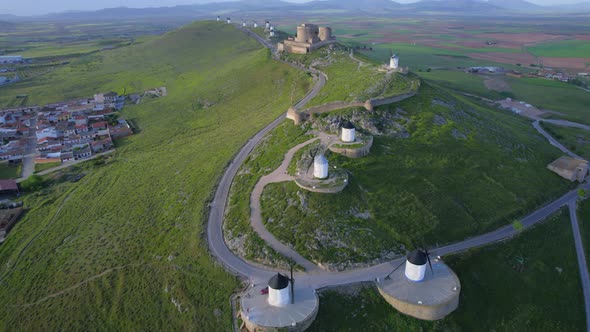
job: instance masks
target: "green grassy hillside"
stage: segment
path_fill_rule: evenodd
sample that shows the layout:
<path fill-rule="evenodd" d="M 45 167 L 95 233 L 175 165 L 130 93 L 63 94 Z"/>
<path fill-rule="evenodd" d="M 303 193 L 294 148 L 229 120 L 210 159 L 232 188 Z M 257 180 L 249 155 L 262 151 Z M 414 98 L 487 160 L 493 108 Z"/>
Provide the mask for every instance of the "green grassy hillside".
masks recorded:
<path fill-rule="evenodd" d="M 119 143 L 115 157 L 104 165 L 89 163 L 76 172 L 87 173 L 80 182 L 56 181 L 48 188 L 25 197 L 29 211 L 14 229 L 0 249 L 0 330 L 193 330 L 212 331 L 229 330 L 231 321 L 228 297 L 239 284 L 209 258 L 204 238 L 207 202 L 224 167 L 247 139 L 287 109 L 294 98 L 302 97 L 309 85 L 309 78 L 294 69 L 271 60 L 268 51 L 228 25 L 205 22 L 193 24 L 142 44 L 85 57 L 70 66 L 31 82 L 0 89 L 0 103 L 9 105 L 17 94 L 28 93 L 30 103 L 40 103 L 90 95 L 99 91 L 137 91 L 160 86 L 168 87 L 169 96 L 125 108 L 123 114 L 141 128 L 139 133 Z M 213 105 L 203 108 L 203 100 Z"/>
<path fill-rule="evenodd" d="M 581 331 L 585 327 L 583 300 L 572 232 L 567 212 L 562 212 L 546 222 L 508 242 L 472 251 L 467 254 L 448 257 L 444 260 L 451 266 L 460 278 L 462 287 L 459 308 L 444 320 L 433 322 L 422 321 L 400 314 L 385 301 L 374 288 L 365 288 L 355 292 L 348 289 L 345 293 L 332 291 L 322 293 L 319 315 L 309 331 L 358 331 L 362 330 L 397 331 Z"/>
<path fill-rule="evenodd" d="M 532 127 L 530 122 L 511 114 L 485 108 L 440 88 L 426 85 L 417 96 L 397 104 L 381 108 L 375 113 L 353 109 L 323 115 L 316 118 L 314 128 L 332 127 L 342 119 L 353 119 L 355 125 L 374 130 L 380 128 L 385 135 L 376 136 L 374 145 L 368 158 L 352 159 L 337 155 L 329 155 L 331 164 L 347 170 L 350 175 L 350 184 L 342 193 L 334 195 L 314 194 L 298 188 L 294 183 L 272 184 L 266 187 L 262 197 L 263 216 L 269 229 L 280 239 L 311 259 L 325 263 L 365 262 L 380 257 L 397 248 L 400 244 L 411 245 L 411 238 L 424 240 L 432 245 L 452 242 L 489 231 L 509 223 L 570 188 L 571 184 L 547 170 L 546 165 L 561 155 L 559 151 L 547 143 Z"/>

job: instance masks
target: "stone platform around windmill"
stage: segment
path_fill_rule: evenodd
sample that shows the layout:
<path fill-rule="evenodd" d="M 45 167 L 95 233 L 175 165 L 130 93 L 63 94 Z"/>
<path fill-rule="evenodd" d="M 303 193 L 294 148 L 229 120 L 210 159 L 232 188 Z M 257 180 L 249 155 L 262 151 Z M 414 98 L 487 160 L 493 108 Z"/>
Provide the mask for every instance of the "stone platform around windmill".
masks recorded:
<path fill-rule="evenodd" d="M 250 286 L 242 295 L 240 299 L 240 315 L 248 331 L 275 331 L 277 330 L 295 332 L 305 331 L 312 324 L 316 317 L 319 309 L 319 298 L 314 289 L 310 288 L 300 287 L 295 283 L 294 294 L 295 304 L 290 304 L 280 307 L 270 305 L 268 301 L 269 294 L 262 291 L 266 286 L 262 283 L 254 286 Z"/>
<path fill-rule="evenodd" d="M 296 184 L 301 188 L 312 192 L 321 193 L 328 193 L 335 194 L 344 190 L 348 184 L 349 179 L 348 174 L 345 169 L 340 168 L 330 165 L 328 177 L 325 179 L 318 179 L 314 177 L 314 170 L 312 166 L 306 171 L 298 170 L 295 177 Z"/>
<path fill-rule="evenodd" d="M 400 312 L 413 317 L 424 320 L 438 320 L 443 318 L 455 310 L 458 306 L 461 286 L 458 277 L 448 266 L 438 259 L 432 261 L 433 271 L 427 270 L 425 278 L 422 282 L 413 282 L 406 278 L 404 267 L 400 268 L 393 273 L 388 280 L 379 280 L 377 283 L 378 290 L 388 303 Z"/>
<path fill-rule="evenodd" d="M 336 141 L 329 145 L 329 150 L 335 153 L 351 158 L 360 158 L 368 155 L 373 144 L 373 136 L 369 135 L 363 135 L 357 132 L 354 142 L 344 142 L 340 140 Z"/>

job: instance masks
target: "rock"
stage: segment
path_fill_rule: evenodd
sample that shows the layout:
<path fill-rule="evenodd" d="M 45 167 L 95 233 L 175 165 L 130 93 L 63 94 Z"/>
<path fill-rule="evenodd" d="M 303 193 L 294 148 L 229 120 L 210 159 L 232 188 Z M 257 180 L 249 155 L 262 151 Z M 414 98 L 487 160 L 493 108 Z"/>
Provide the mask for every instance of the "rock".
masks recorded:
<path fill-rule="evenodd" d="M 467 137 L 467 136 L 456 129 L 453 129 L 452 132 L 453 137 L 457 139 L 466 139 Z"/>
<path fill-rule="evenodd" d="M 213 312 L 216 317 L 220 317 L 222 314 L 222 310 L 218 308 L 215 308 Z"/>
<path fill-rule="evenodd" d="M 563 271 L 563 269 L 559 267 L 555 267 L 555 268 L 560 275 Z"/>
<path fill-rule="evenodd" d="M 441 116 L 437 114 L 435 114 L 433 121 L 434 124 L 439 126 L 446 125 L 448 123 L 446 119 Z"/>

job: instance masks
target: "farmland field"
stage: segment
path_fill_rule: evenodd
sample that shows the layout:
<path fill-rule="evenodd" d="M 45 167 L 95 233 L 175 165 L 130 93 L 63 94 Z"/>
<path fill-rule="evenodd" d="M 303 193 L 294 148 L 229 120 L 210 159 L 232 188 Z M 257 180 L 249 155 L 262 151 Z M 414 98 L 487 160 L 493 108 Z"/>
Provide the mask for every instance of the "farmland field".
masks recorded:
<path fill-rule="evenodd" d="M 542 224 L 507 242 L 476 250 L 461 255 L 445 257 L 445 261 L 460 277 L 462 288 L 458 310 L 443 320 L 435 322 L 422 321 L 400 314 L 387 303 L 372 286 L 358 290 L 326 291 L 321 294 L 320 312 L 310 331 L 349 331 L 372 330 L 408 331 L 579 331 L 584 329 L 583 299 L 580 291 L 581 287 L 572 233 L 567 212 L 563 211 Z"/>
<path fill-rule="evenodd" d="M 113 159 L 105 163 L 86 163 L 52 175 L 48 187 L 25 196 L 25 205 L 31 209 L 14 228 L 0 248 L 0 300 L 0 330 L 80 330 L 92 326 L 115 330 L 167 329 L 176 330 L 228 330 L 232 321 L 228 299 L 239 283 L 210 259 L 202 235 L 207 212 L 206 206 L 215 185 L 225 166 L 246 140 L 289 107 L 292 97 L 299 98 L 308 90 L 309 77 L 294 69 L 271 60 L 268 51 L 230 26 L 203 21 L 141 44 L 84 57 L 36 80 L 16 84 L 0 89 L 0 100 L 10 102 L 16 94 L 29 93 L 30 102 L 41 104 L 75 97 L 88 96 L 100 91 L 140 91 L 159 86 L 168 86 L 168 96 L 125 108 L 123 114 L 140 128 L 140 132 L 121 143 Z M 78 183 L 67 180 L 77 174 L 86 174 Z M 200 106 L 205 99 L 209 107 Z"/>

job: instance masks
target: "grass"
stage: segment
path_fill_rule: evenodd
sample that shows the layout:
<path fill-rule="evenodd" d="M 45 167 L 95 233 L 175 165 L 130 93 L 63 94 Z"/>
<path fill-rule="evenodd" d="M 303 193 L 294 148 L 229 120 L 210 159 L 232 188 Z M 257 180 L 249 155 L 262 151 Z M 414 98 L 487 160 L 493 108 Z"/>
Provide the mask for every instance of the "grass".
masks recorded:
<path fill-rule="evenodd" d="M 437 87 L 424 86 L 417 96 L 388 108 L 384 107 L 374 114 L 354 112 L 355 124 L 371 122 L 378 128 L 395 119 L 392 114 L 398 107 L 407 112 L 406 121 L 396 120 L 409 135 L 409 139 L 396 133 L 389 136 L 376 136 L 370 155 L 364 158 L 352 159 L 331 154 L 331 163 L 347 170 L 351 176 L 349 186 L 342 193 L 335 195 L 322 195 L 303 191 L 291 183 L 273 184 L 266 187 L 262 199 L 263 216 L 273 234 L 309 259 L 325 263 L 347 264 L 351 262 L 365 262 L 382 257 L 402 244 L 409 245 L 409 238 L 419 239 L 424 238 L 427 243 L 447 243 L 492 230 L 506 224 L 571 188 L 571 184 L 559 178 L 546 169 L 547 164 L 560 156 L 560 152 L 542 140 L 526 120 L 503 112 L 487 109 Z M 350 119 L 354 111 L 332 112 L 326 119 L 337 117 Z M 444 125 L 434 124 L 437 116 L 446 120 Z M 319 128 L 325 127 L 327 123 L 317 122 Z M 454 138 L 464 133 L 465 139 Z M 389 119 L 380 123 L 380 119 Z"/>
<path fill-rule="evenodd" d="M 47 163 L 35 164 L 35 173 L 38 173 L 61 165 L 61 162 L 53 162 L 51 163 Z"/>
<path fill-rule="evenodd" d="M 586 159 L 590 159 L 590 131 L 577 128 L 565 127 L 554 125 L 549 123 L 541 122 L 543 128 L 549 132 L 556 139 L 570 150 Z"/>
<path fill-rule="evenodd" d="M 590 265 L 590 200 L 587 199 L 579 203 L 578 208 L 578 221 L 580 229 L 582 239 L 586 254 L 586 259 Z M 588 194 L 586 192 L 586 197 Z"/>
<path fill-rule="evenodd" d="M 462 286 L 459 309 L 444 319 L 436 322 L 421 321 L 398 313 L 371 287 L 345 292 L 329 291 L 321 293 L 319 314 L 309 331 L 358 331 L 362 330 L 419 331 L 570 331 L 583 330 L 585 325 L 584 307 L 572 233 L 567 212 L 564 211 L 531 230 L 526 231 L 508 242 L 470 251 L 466 254 L 446 257 L 445 261 L 450 265 L 460 278 Z M 518 262 L 520 258 L 524 258 L 524 265 Z"/>
<path fill-rule="evenodd" d="M 416 90 L 419 82 L 413 77 L 395 73 L 390 76 L 377 70 L 377 67 L 369 62 L 360 67 L 358 62 L 350 59 L 348 51 L 341 47 L 329 52 L 327 47 L 308 55 L 286 55 L 285 58 L 289 61 L 295 61 L 307 64 L 317 63 L 316 67 L 327 75 L 328 79 L 325 86 L 316 97 L 309 102 L 308 107 L 316 106 L 335 101 L 342 101 L 346 102 L 359 101 L 363 102 L 371 98 L 394 96 Z"/>
<path fill-rule="evenodd" d="M 564 40 L 562 41 L 558 41 L 538 44 L 531 47 L 527 47 L 527 51 L 536 56 L 547 57 L 578 58 L 590 58 L 590 44 L 588 41 L 580 40 Z"/>
<path fill-rule="evenodd" d="M 469 93 L 496 100 L 503 99 L 509 97 L 529 103 L 541 109 L 557 112 L 560 114 L 554 114 L 550 117 L 557 118 L 561 118 L 584 123 L 590 123 L 590 115 L 585 110 L 585 106 L 590 99 L 590 94 L 580 89 L 573 85 L 557 81 L 537 78 L 518 78 L 505 76 L 500 78 L 510 86 L 510 91 L 500 93 L 488 90 L 484 83 L 484 78 L 474 75 L 458 71 L 444 70 L 434 70 L 430 72 L 418 72 L 419 76 L 423 78 L 449 87 L 456 90 Z"/>
<path fill-rule="evenodd" d="M 274 171 L 282 163 L 285 151 L 309 138 L 302 127 L 293 125 L 292 120 L 285 120 L 282 124 L 268 134 L 247 159 L 240 169 L 232 184 L 224 225 L 226 238 L 230 241 L 243 241 L 242 248 L 242 255 L 250 260 L 268 264 L 287 267 L 285 258 L 268 246 L 253 230 L 250 224 L 250 194 L 261 177 Z"/>
<path fill-rule="evenodd" d="M 111 161 L 104 163 L 84 163 L 53 174 L 56 184 L 25 197 L 25 204 L 31 208 L 16 226 L 0 249 L 0 278 L 3 286 L 0 290 L 0 330 L 79 330 L 91 328 L 114 330 L 230 330 L 231 314 L 228 298 L 239 283 L 210 258 L 204 238 L 207 205 L 217 181 L 227 164 L 243 143 L 288 108 L 292 95 L 299 99 L 306 91 L 298 88 L 309 78 L 294 69 L 271 60 L 268 51 L 230 26 L 203 21 L 140 44 L 86 57 L 37 80 L 0 90 L 0 100 L 7 101 L 16 94 L 29 93 L 31 103 L 42 104 L 74 97 L 89 96 L 99 91 L 140 91 L 159 86 L 167 86 L 169 96 L 124 108 L 123 114 L 142 130 L 123 141 Z M 63 172 L 79 172 L 87 174 L 78 182 L 60 181 Z M 199 108 L 197 101 L 205 99 L 214 105 L 208 108 Z"/>
<path fill-rule="evenodd" d="M 7 163 L 4 163 L 0 164 L 0 179 L 15 179 L 20 177 L 22 167 L 19 163 L 19 165 L 12 165 Z"/>

